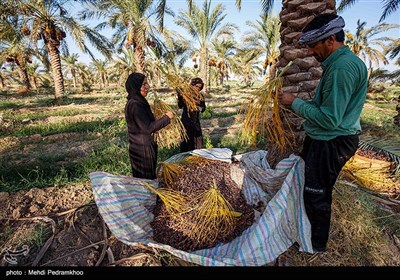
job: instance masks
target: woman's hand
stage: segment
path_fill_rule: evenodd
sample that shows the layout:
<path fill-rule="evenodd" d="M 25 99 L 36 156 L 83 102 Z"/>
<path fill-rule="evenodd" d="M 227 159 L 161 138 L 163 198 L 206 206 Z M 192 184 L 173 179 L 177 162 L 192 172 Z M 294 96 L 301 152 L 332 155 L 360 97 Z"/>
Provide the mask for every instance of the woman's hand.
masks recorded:
<path fill-rule="evenodd" d="M 171 111 L 168 111 L 164 114 L 166 115 L 171 119 L 172 119 L 174 115 Z"/>

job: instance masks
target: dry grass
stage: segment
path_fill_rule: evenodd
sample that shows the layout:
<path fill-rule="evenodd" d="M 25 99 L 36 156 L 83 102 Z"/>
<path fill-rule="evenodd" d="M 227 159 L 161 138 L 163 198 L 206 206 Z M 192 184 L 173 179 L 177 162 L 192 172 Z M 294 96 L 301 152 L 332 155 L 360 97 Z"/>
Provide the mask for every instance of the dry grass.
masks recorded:
<path fill-rule="evenodd" d="M 385 233 L 385 229 L 378 222 L 379 219 L 383 219 L 386 217 L 377 217 L 379 208 L 369 196 L 361 191 L 344 185 L 337 185 L 334 192 L 332 210 L 332 220 L 327 252 L 312 255 L 299 252 L 293 248 L 284 253 L 283 258 L 291 259 L 287 265 L 296 266 L 400 266 L 400 257 L 399 250 Z"/>

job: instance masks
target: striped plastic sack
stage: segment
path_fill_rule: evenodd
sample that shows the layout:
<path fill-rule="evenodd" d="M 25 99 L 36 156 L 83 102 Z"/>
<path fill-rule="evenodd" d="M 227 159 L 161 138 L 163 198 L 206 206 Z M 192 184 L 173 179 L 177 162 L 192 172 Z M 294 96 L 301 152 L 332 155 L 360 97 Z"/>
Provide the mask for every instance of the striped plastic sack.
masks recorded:
<path fill-rule="evenodd" d="M 296 241 L 300 246 L 300 250 L 312 253 L 310 225 L 304 207 L 303 198 L 304 176 L 304 162 L 300 157 L 292 155 L 278 163 L 275 169 L 271 169 L 266 159 L 267 151 L 256 151 L 235 156 L 235 161 L 239 161 L 239 166 L 231 164 L 232 179 L 241 185 L 243 194 L 250 205 L 256 205 L 262 202 L 266 207 L 262 213 L 256 213 L 254 223 L 239 236 L 229 243 L 219 244 L 212 248 L 188 252 L 174 248 L 168 245 L 155 242 L 152 238 L 153 234 L 150 224 L 154 217 L 152 210 L 156 202 L 156 196 L 147 189 L 141 182 L 146 181 L 157 189 L 158 180 L 147 180 L 124 176 L 113 175 L 105 172 L 94 172 L 90 174 L 94 197 L 100 213 L 111 231 L 117 239 L 129 245 L 135 245 L 142 244 L 167 251 L 183 260 L 205 266 L 259 266 L 272 262 Z M 231 162 L 232 151 L 225 148 L 214 148 L 191 151 L 190 153 L 211 159 Z M 178 154 L 167 160 L 171 162 L 180 160 L 185 154 Z"/>

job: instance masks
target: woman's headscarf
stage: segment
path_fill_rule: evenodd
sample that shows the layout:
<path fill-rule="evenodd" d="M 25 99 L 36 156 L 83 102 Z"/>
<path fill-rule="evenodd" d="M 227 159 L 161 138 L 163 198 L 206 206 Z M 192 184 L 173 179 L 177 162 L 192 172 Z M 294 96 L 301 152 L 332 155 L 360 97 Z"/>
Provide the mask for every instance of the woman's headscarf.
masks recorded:
<path fill-rule="evenodd" d="M 202 79 L 197 77 L 198 78 L 195 78 L 191 79 L 191 85 L 194 86 L 197 84 L 202 84 L 201 89 L 200 87 L 200 91 L 203 89 L 204 85 L 204 83 Z"/>
<path fill-rule="evenodd" d="M 126 91 L 128 92 L 128 96 L 127 99 L 133 99 L 131 98 L 142 100 L 146 100 L 141 94 L 141 87 L 145 78 L 145 75 L 136 72 L 129 75 L 127 80 L 125 84 Z"/>

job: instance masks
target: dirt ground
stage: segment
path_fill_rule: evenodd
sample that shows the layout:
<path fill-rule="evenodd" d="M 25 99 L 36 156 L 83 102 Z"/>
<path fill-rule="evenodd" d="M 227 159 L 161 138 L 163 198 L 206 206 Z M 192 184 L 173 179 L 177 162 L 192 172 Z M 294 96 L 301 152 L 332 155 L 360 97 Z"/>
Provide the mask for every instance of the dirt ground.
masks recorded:
<path fill-rule="evenodd" d="M 62 188 L 33 189 L 10 194 L 4 192 L 0 193 L 0 230 L 1 254 L 0 266 L 29 266 L 33 265 L 58 266 L 106 266 L 112 263 L 117 266 L 164 266 L 162 254 L 147 247 L 137 247 L 129 246 L 115 239 L 103 222 L 95 204 L 92 200 L 92 194 L 90 186 L 71 186 Z M 169 262 L 180 261 L 169 258 Z"/>

